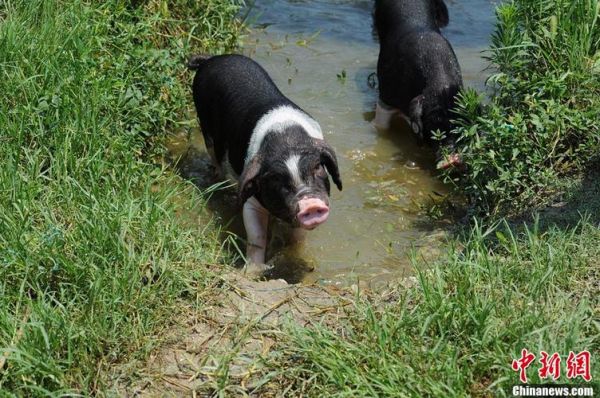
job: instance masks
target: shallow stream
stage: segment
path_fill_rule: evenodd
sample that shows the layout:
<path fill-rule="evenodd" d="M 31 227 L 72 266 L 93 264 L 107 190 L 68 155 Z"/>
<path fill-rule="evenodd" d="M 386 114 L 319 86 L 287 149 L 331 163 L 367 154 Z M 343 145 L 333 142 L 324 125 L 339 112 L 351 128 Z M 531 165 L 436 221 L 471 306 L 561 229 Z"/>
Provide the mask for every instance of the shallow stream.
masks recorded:
<path fill-rule="evenodd" d="M 332 185 L 332 211 L 328 222 L 307 235 L 306 243 L 299 247 L 286 247 L 280 232 L 275 232 L 269 256 L 276 265 L 273 277 L 283 277 L 290 282 L 315 282 L 338 284 L 356 283 L 357 279 L 372 285 L 411 274 L 410 252 L 427 257 L 434 256 L 445 236 L 444 232 L 451 220 L 432 220 L 425 209 L 445 196 L 449 190 L 435 176 L 433 154 L 420 145 L 406 126 L 400 124 L 391 131 L 378 130 L 370 125 L 378 92 L 373 86 L 379 46 L 372 30 L 372 1 L 356 0 L 257 0 L 247 15 L 252 30 L 244 40 L 244 53 L 259 62 L 270 74 L 282 92 L 319 121 L 328 141 L 337 151 L 344 187 L 343 192 L 337 192 Z M 462 71 L 465 85 L 481 90 L 487 73 L 482 51 L 487 47 L 494 21 L 493 12 L 494 2 L 487 0 L 446 0 L 450 14 L 450 24 L 443 32 L 455 49 Z M 193 132 L 173 137 L 170 146 L 173 157 L 188 155 L 181 164 L 185 175 L 206 186 L 208 166 L 200 132 L 196 127 Z M 211 208 L 229 230 L 244 237 L 243 229 L 232 194 L 217 193 L 213 199 Z"/>

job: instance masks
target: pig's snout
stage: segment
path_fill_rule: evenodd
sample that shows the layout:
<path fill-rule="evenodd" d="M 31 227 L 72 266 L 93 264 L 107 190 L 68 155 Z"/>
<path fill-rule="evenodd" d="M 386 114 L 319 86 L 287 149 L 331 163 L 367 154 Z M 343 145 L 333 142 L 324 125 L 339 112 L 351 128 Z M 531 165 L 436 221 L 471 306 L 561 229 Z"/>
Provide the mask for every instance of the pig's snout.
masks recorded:
<path fill-rule="evenodd" d="M 447 156 L 436 164 L 436 168 L 439 170 L 443 170 L 451 168 L 451 167 L 460 168 L 464 166 L 464 163 L 461 155 L 457 153 L 452 153 Z"/>
<path fill-rule="evenodd" d="M 307 229 L 312 229 L 323 223 L 327 220 L 329 213 L 329 207 L 323 200 L 315 198 L 303 198 L 298 202 L 299 208 L 297 219 L 301 227 Z"/>

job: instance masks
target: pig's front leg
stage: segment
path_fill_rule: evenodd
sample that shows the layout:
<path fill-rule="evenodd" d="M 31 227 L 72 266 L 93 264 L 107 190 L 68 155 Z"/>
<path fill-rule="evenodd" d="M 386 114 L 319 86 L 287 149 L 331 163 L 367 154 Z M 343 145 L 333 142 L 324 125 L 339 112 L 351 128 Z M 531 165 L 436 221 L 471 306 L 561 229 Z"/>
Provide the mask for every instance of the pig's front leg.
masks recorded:
<path fill-rule="evenodd" d="M 243 210 L 243 219 L 247 237 L 247 243 L 246 256 L 248 264 L 256 264 L 260 265 L 265 263 L 265 257 L 267 242 L 267 237 L 269 216 L 269 212 L 257 201 L 255 197 L 252 197 L 244 203 Z"/>

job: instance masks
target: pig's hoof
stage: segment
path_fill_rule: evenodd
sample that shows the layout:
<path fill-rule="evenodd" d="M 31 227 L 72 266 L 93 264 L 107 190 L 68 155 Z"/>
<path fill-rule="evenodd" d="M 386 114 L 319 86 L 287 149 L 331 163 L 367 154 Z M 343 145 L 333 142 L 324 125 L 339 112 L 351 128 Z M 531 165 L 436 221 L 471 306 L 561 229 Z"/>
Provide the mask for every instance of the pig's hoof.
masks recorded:
<path fill-rule="evenodd" d="M 217 166 L 211 165 L 212 169 L 211 176 L 212 180 L 214 183 L 218 183 L 223 181 L 226 180 L 226 176 L 222 169 L 221 168 Z"/>
<path fill-rule="evenodd" d="M 242 272 L 248 279 L 257 280 L 264 279 L 267 274 L 272 270 L 273 266 L 266 264 L 261 264 L 249 263 L 243 267 Z"/>

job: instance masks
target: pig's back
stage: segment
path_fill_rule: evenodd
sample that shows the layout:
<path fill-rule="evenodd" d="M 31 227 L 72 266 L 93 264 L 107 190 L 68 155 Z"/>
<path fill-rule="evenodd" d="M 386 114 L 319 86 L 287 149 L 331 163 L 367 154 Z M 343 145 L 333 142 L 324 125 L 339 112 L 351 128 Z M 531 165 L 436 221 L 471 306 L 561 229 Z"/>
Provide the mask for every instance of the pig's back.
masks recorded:
<path fill-rule="evenodd" d="M 406 112 L 411 99 L 422 93 L 426 88 L 438 86 L 462 86 L 462 79 L 459 65 L 455 54 L 450 44 L 441 34 L 434 30 L 422 29 L 405 34 L 391 37 L 383 43 L 378 64 L 378 73 L 381 82 L 380 87 L 382 100 L 390 105 L 398 107 Z"/>
<path fill-rule="evenodd" d="M 241 173 L 252 131 L 261 117 L 270 110 L 285 104 L 300 109 L 283 95 L 266 72 L 259 64 L 247 57 L 240 55 L 223 55 L 213 57 L 203 61 L 197 70 L 193 85 L 194 98 L 203 133 L 211 136 L 215 146 L 216 155 L 221 161 L 223 153 L 227 152 L 229 161 L 236 172 Z"/>

